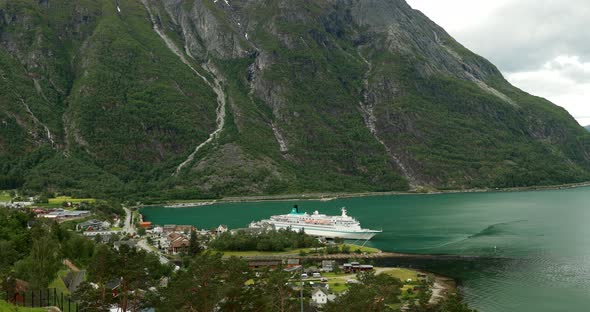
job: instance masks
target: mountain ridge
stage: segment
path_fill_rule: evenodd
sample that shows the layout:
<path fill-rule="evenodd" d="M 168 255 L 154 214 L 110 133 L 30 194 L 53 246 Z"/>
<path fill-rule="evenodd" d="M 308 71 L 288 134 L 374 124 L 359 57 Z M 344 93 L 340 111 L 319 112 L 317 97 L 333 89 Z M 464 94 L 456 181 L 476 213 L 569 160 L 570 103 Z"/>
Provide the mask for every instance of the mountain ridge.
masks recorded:
<path fill-rule="evenodd" d="M 3 163 L 0 174 L 7 183 L 28 189 L 114 195 L 131 194 L 138 197 L 194 198 L 241 194 L 268 194 L 313 191 L 383 191 L 431 188 L 509 187 L 577 182 L 590 179 L 590 137 L 564 109 L 512 87 L 493 64 L 467 50 L 437 25 L 401 0 L 227 1 L 193 0 L 67 1 L 0 3 L 1 31 L 0 78 L 10 82 L 0 89 L 1 108 L 0 153 Z"/>

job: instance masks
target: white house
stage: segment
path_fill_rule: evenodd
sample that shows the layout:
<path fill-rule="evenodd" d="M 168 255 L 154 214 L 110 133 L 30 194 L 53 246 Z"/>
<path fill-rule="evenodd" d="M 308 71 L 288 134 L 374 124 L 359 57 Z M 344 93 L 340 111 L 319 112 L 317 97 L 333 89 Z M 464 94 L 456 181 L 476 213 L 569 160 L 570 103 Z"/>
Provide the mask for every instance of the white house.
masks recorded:
<path fill-rule="evenodd" d="M 328 301 L 328 295 L 325 291 L 320 288 L 316 288 L 312 293 L 311 298 L 313 303 L 314 303 L 317 305 L 323 305 L 327 303 Z"/>

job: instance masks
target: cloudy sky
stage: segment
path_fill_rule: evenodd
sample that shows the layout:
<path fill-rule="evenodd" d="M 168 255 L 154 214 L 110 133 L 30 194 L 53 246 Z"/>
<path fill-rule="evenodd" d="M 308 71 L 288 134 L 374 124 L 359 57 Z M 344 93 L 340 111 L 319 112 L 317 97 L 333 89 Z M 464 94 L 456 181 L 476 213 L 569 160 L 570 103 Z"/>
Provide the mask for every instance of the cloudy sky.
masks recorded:
<path fill-rule="evenodd" d="M 565 108 L 583 125 L 590 125 L 590 0 L 406 0 L 412 7 L 421 11 L 444 28 L 461 43 L 473 51 L 485 57 L 498 66 L 508 80 L 518 87 L 532 94 L 544 97 Z"/>

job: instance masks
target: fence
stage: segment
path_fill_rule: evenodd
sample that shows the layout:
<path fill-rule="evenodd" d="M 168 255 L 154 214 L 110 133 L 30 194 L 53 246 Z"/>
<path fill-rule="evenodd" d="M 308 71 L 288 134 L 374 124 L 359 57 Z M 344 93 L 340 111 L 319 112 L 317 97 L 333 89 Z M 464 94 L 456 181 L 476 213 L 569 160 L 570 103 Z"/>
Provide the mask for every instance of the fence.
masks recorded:
<path fill-rule="evenodd" d="M 73 300 L 70 295 L 65 294 L 61 291 L 55 288 L 50 288 L 42 290 L 33 290 L 17 293 L 11 296 L 6 293 L 2 297 L 6 298 L 6 301 L 18 306 L 27 307 L 41 307 L 56 306 L 60 308 L 62 312 L 79 312 L 79 304 Z"/>

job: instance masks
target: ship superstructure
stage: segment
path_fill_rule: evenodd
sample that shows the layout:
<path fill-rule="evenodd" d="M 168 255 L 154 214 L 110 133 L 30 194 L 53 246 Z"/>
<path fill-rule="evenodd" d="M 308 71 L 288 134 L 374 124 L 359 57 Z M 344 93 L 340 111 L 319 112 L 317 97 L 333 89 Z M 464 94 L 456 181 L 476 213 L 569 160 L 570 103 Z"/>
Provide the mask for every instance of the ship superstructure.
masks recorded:
<path fill-rule="evenodd" d="M 251 228 L 257 228 L 272 227 L 275 229 L 290 229 L 294 231 L 298 231 L 302 230 L 309 235 L 330 238 L 338 238 L 360 240 L 368 240 L 383 231 L 377 230 L 363 229 L 355 218 L 348 216 L 346 208 L 341 208 L 341 215 L 337 216 L 332 216 L 321 214 L 316 210 L 311 214 L 299 212 L 298 206 L 295 206 L 289 214 L 271 216 L 270 218 L 256 222 L 252 222 L 250 225 Z"/>

